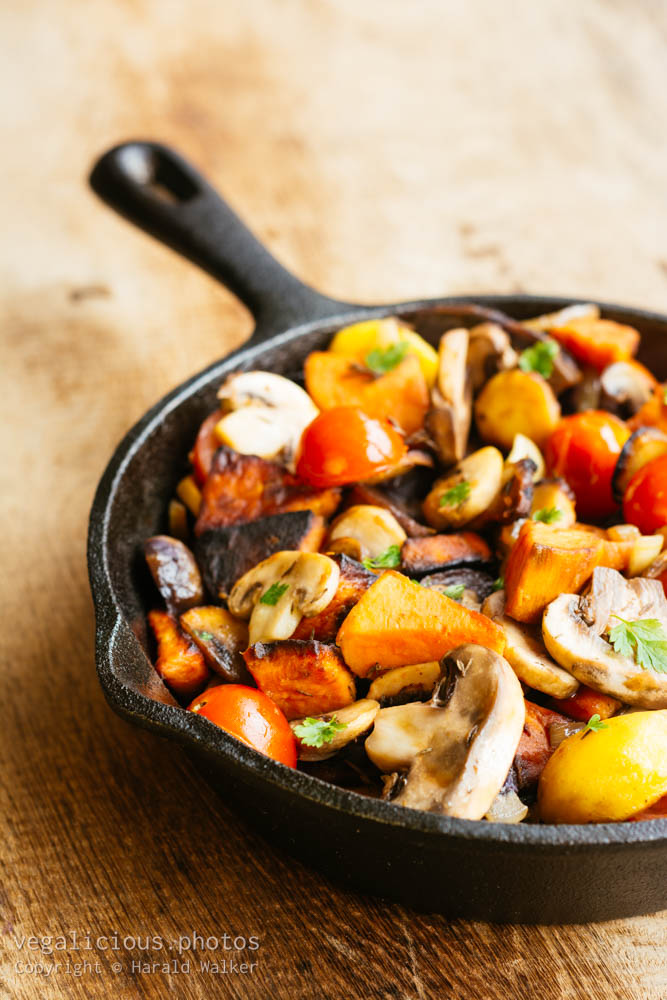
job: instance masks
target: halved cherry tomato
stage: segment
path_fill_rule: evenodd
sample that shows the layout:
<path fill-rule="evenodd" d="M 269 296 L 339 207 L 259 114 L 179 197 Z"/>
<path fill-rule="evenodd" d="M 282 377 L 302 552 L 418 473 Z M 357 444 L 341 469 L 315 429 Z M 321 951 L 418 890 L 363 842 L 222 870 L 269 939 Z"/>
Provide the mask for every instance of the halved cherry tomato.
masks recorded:
<path fill-rule="evenodd" d="M 623 502 L 624 517 L 627 522 L 636 525 L 643 534 L 653 534 L 667 524 L 667 455 L 661 455 L 640 468 L 632 478 L 626 490 Z"/>
<path fill-rule="evenodd" d="M 263 692 L 245 685 L 223 684 L 205 691 L 190 704 L 189 709 L 205 717 L 229 733 L 270 758 L 291 767 L 295 767 L 297 758 L 295 737 L 287 720 L 280 708 Z"/>
<path fill-rule="evenodd" d="M 388 420 L 371 418 L 358 407 L 340 406 L 323 411 L 306 429 L 302 437 L 296 471 L 303 480 L 316 487 L 338 486 L 365 480 L 377 473 L 390 469 L 396 465 L 408 450 L 403 439 Z"/>
<path fill-rule="evenodd" d="M 223 415 L 219 409 L 205 419 L 201 425 L 190 457 L 193 467 L 193 474 L 199 486 L 205 482 L 211 467 L 213 456 L 221 444 L 215 430 L 217 424 Z"/>
<path fill-rule="evenodd" d="M 564 478 L 575 493 L 578 519 L 602 520 L 613 514 L 617 507 L 612 495 L 611 482 L 618 456 L 630 433 L 625 423 L 607 412 L 591 410 L 563 418 L 550 436 L 545 453 L 548 469 L 552 475 Z"/>

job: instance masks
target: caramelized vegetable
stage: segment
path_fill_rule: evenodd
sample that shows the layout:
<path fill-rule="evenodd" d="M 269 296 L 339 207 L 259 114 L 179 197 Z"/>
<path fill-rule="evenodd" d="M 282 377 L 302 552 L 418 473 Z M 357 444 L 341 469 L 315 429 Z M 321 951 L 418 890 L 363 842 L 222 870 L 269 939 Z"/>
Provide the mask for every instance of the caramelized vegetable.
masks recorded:
<path fill-rule="evenodd" d="M 562 715 L 526 700 L 525 705 L 526 711 L 524 727 L 514 761 L 514 768 L 519 790 L 524 791 L 534 789 L 545 767 L 553 752 L 549 735 L 549 727 L 555 723 L 566 724 L 567 720 Z"/>
<path fill-rule="evenodd" d="M 193 516 L 197 517 L 201 508 L 202 496 L 201 492 L 193 476 L 190 475 L 183 478 L 178 484 L 176 488 L 176 493 L 178 497 L 187 508 Z"/>
<path fill-rule="evenodd" d="M 654 426 L 667 434 L 667 391 L 665 385 L 658 385 L 655 390 L 652 396 L 649 400 L 628 423 L 631 430 L 635 430 L 640 427 L 649 426 Z"/>
<path fill-rule="evenodd" d="M 214 455 L 221 443 L 216 432 L 216 426 L 223 415 L 221 410 L 216 410 L 205 419 L 200 428 L 190 457 L 193 468 L 193 474 L 196 484 L 203 485 L 209 473 Z"/>
<path fill-rule="evenodd" d="M 548 382 L 538 373 L 515 370 L 498 373 L 486 383 L 475 403 L 475 417 L 478 430 L 483 440 L 506 450 L 511 449 L 516 434 L 522 434 L 533 440 L 541 449 L 560 419 L 560 406 Z"/>
<path fill-rule="evenodd" d="M 564 479 L 544 479 L 535 485 L 530 512 L 531 518 L 556 525 L 561 529 L 570 528 L 576 524 L 576 512 L 573 492 Z"/>
<path fill-rule="evenodd" d="M 635 328 L 609 320 L 583 317 L 569 320 L 565 325 L 550 328 L 549 334 L 579 361 L 601 371 L 613 362 L 629 360 L 636 352 L 641 337 Z"/>
<path fill-rule="evenodd" d="M 245 683 L 249 680 L 242 653 L 248 646 L 248 629 L 246 623 L 234 617 L 226 609 L 216 606 L 202 606 L 190 609 L 180 616 L 180 624 L 183 629 L 197 645 L 209 666 L 226 681 L 234 683 Z"/>
<path fill-rule="evenodd" d="M 183 633 L 174 617 L 165 611 L 154 610 L 149 612 L 148 619 L 157 641 L 158 655 L 155 667 L 158 674 L 172 691 L 181 697 L 190 698 L 203 689 L 210 674 L 209 669 L 202 654 L 195 644 Z"/>
<path fill-rule="evenodd" d="M 355 681 L 344 663 L 339 650 L 334 646 L 324 644 L 314 640 L 289 640 L 256 644 L 244 652 L 244 659 L 259 688 L 281 708 L 288 720 L 309 716 L 323 715 L 350 704 L 355 700 Z"/>
<path fill-rule="evenodd" d="M 334 597 L 324 609 L 313 617 L 303 618 L 293 634 L 293 639 L 315 639 L 321 642 L 334 642 L 339 628 L 348 613 L 366 591 L 377 579 L 376 574 L 366 569 L 359 563 L 343 554 L 339 554 L 332 557 L 339 567 L 340 571 L 338 586 Z"/>
<path fill-rule="evenodd" d="M 435 482 L 423 504 L 424 516 L 434 528 L 460 528 L 484 514 L 502 490 L 503 458 L 497 448 L 485 447 L 474 452 L 462 460 L 449 474 Z"/>
<path fill-rule="evenodd" d="M 165 535 L 155 535 L 144 542 L 144 554 L 155 583 L 170 613 L 178 614 L 202 602 L 204 597 L 202 581 L 197 563 L 191 551 L 182 541 Z"/>
<path fill-rule="evenodd" d="M 187 512 L 186 508 L 182 502 L 173 498 L 169 503 L 168 512 L 169 535 L 181 541 L 186 542 L 189 534 L 188 525 Z"/>
<path fill-rule="evenodd" d="M 404 572 L 409 575 L 416 575 L 424 573 L 431 573 L 457 565 L 475 563 L 487 563 L 491 561 L 491 552 L 486 542 L 477 534 L 470 532 L 463 532 L 455 534 L 439 534 L 423 538 L 413 538 L 405 541 L 401 550 L 401 565 Z"/>
<path fill-rule="evenodd" d="M 353 487 L 349 495 L 350 504 L 367 504 L 383 507 L 391 512 L 406 533 L 409 538 L 427 537 L 433 533 L 433 529 L 417 521 L 399 500 L 395 498 L 382 487 L 372 486 L 367 483 L 360 483 Z"/>
<path fill-rule="evenodd" d="M 667 454 L 667 434 L 656 427 L 644 427 L 635 431 L 625 443 L 617 460 L 612 479 L 612 488 L 614 497 L 617 502 L 621 503 L 631 480 L 640 469 L 658 457 Z"/>
<path fill-rule="evenodd" d="M 503 631 L 487 617 L 463 607 L 434 589 L 421 587 L 396 571 L 387 571 L 370 588 L 352 609 L 338 632 L 337 642 L 350 669 L 359 676 L 365 677 L 374 672 L 376 668 L 385 669 L 408 664 L 439 660 L 452 649 L 463 643 L 476 643 L 500 653 L 504 647 Z"/>
<path fill-rule="evenodd" d="M 600 719 L 604 720 L 615 714 L 621 706 L 621 702 L 607 695 L 598 692 L 584 685 L 580 685 L 578 691 L 570 697 L 563 699 L 553 699 L 552 703 L 557 711 L 576 720 L 586 722 L 594 715 L 598 715 Z"/>

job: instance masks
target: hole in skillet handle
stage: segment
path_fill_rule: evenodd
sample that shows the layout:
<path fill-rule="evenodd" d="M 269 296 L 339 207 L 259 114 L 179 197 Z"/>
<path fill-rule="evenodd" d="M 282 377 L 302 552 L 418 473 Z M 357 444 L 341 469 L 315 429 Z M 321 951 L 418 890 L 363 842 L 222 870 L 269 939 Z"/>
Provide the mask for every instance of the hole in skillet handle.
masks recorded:
<path fill-rule="evenodd" d="M 173 160 L 160 156 L 156 149 L 143 144 L 129 144 L 119 151 L 118 159 L 122 166 L 127 177 L 133 180 L 136 185 L 144 188 L 156 197 L 169 204 L 175 204 L 190 201 L 199 191 L 192 178 L 179 169 Z"/>

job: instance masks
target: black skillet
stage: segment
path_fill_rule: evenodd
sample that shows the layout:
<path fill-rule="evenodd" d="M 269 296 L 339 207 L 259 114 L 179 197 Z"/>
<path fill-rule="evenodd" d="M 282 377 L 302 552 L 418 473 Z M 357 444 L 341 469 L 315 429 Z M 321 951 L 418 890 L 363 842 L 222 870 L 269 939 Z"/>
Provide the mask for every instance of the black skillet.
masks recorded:
<path fill-rule="evenodd" d="M 407 809 L 334 786 L 263 757 L 202 718 L 178 707 L 157 677 L 148 657 L 145 614 L 155 599 L 139 554 L 144 538 L 165 528 L 165 509 L 198 426 L 216 404 L 216 390 L 227 372 L 254 367 L 284 373 L 298 372 L 308 351 L 326 346 L 333 330 L 356 319 L 395 314 L 411 319 L 428 335 L 428 316 L 471 301 L 519 319 L 560 308 L 573 300 L 522 295 L 457 297 L 366 308 L 339 302 L 315 292 L 289 273 L 260 244 L 214 190 L 188 163 L 163 145 L 133 141 L 110 150 L 95 165 L 89 180 L 95 192 L 119 213 L 219 279 L 251 309 L 257 326 L 248 343 L 167 394 L 133 427 L 118 446 L 99 484 L 90 517 L 88 562 L 97 620 L 96 641 L 97 670 L 105 695 L 115 712 L 188 748 L 226 799 L 231 797 L 270 839 L 307 861 L 362 890 L 449 915 L 494 921 L 543 923 L 580 922 L 652 912 L 667 907 L 667 821 L 581 826 L 509 825 L 464 821 Z M 605 316 L 638 327 L 642 333 L 642 359 L 663 379 L 667 377 L 667 317 L 612 305 L 603 305 Z"/>

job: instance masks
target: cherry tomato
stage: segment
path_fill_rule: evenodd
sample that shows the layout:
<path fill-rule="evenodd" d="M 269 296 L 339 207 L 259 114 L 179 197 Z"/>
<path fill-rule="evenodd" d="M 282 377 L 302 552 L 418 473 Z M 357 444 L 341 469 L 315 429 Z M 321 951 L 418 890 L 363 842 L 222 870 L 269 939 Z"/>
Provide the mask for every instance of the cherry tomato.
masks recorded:
<path fill-rule="evenodd" d="M 303 480 L 316 487 L 338 486 L 364 480 L 395 466 L 408 450 L 403 439 L 388 420 L 371 418 L 358 407 L 340 406 L 323 411 L 306 429 L 302 437 L 296 471 Z"/>
<path fill-rule="evenodd" d="M 643 534 L 653 534 L 667 524 L 667 455 L 661 455 L 640 468 L 632 478 L 626 490 L 623 505 L 624 518 L 629 523 L 636 525 Z"/>
<path fill-rule="evenodd" d="M 245 685 L 223 684 L 204 692 L 190 704 L 189 709 L 205 717 L 245 743 L 274 760 L 292 767 L 296 766 L 296 741 L 288 721 L 278 706 L 263 692 Z"/>
<path fill-rule="evenodd" d="M 547 444 L 545 456 L 550 473 L 566 480 L 575 493 L 578 518 L 585 520 L 603 520 L 613 514 L 617 507 L 612 495 L 611 482 L 618 456 L 630 433 L 625 423 L 607 412 L 591 410 L 563 418 L 551 435 Z"/>
<path fill-rule="evenodd" d="M 194 447 L 190 455 L 193 467 L 193 474 L 200 487 L 205 481 L 210 470 L 214 454 L 221 445 L 214 428 L 222 417 L 222 412 L 218 410 L 208 416 L 203 422 L 198 432 Z"/>

